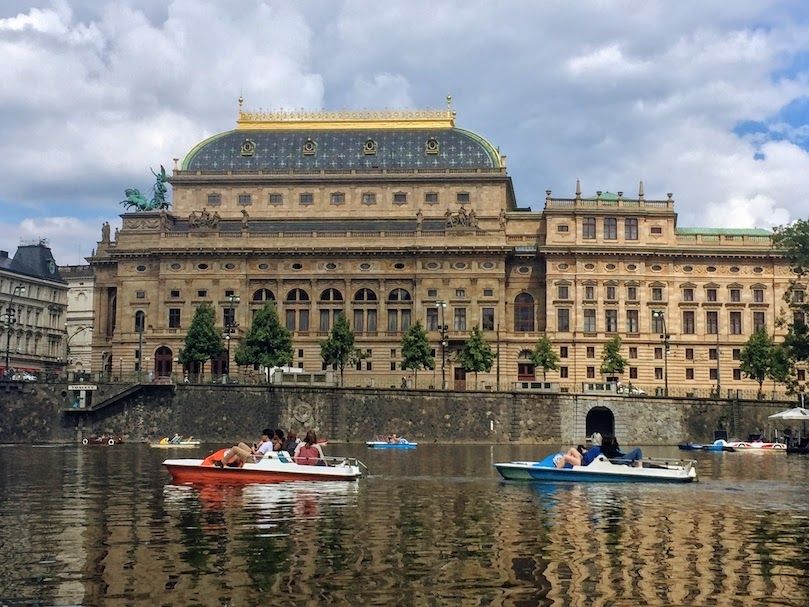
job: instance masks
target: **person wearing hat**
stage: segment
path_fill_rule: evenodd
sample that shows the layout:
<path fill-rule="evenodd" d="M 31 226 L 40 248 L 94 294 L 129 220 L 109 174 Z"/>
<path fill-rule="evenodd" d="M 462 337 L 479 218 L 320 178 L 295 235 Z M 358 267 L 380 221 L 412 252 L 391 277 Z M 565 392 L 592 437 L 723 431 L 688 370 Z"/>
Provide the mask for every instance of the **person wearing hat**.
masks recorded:
<path fill-rule="evenodd" d="M 273 444 L 271 438 L 273 434 L 272 430 L 268 429 L 264 429 L 258 442 L 251 447 L 242 442 L 225 451 L 221 460 L 215 460 L 214 465 L 218 467 L 226 467 L 224 466 L 238 467 L 248 462 L 255 462 L 261 459 L 269 452 L 273 451 Z"/>

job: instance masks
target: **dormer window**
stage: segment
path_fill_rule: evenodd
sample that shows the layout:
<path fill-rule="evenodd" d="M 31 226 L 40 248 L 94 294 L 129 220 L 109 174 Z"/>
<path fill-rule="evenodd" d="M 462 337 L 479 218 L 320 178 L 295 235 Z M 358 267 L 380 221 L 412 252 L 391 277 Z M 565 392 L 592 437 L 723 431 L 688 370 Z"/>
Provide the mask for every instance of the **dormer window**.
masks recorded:
<path fill-rule="evenodd" d="M 311 139 L 312 138 L 307 138 L 302 147 L 302 151 L 303 155 L 308 156 L 312 156 L 316 154 L 317 146 L 316 142 Z"/>
<path fill-rule="evenodd" d="M 378 147 L 376 142 L 372 139 L 368 138 L 363 146 L 363 155 L 376 155 Z"/>
<path fill-rule="evenodd" d="M 430 137 L 427 141 L 425 145 L 425 153 L 429 155 L 437 155 L 440 150 L 440 146 L 438 140 L 434 137 Z"/>

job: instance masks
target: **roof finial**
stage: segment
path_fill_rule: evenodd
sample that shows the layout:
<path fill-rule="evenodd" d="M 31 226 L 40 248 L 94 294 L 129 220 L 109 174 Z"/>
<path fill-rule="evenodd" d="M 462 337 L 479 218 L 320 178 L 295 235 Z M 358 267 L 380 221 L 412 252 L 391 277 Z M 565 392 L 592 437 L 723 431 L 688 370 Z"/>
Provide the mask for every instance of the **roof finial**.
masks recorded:
<path fill-rule="evenodd" d="M 242 96 L 241 93 L 238 99 L 239 112 L 241 113 L 242 109 L 242 106 L 244 101 Z"/>
<path fill-rule="evenodd" d="M 575 191 L 576 199 L 580 199 L 581 195 L 581 192 L 580 181 L 577 177 L 576 184 L 576 189 Z"/>
<path fill-rule="evenodd" d="M 451 94 L 447 94 L 446 98 L 447 108 L 450 112 L 452 109 L 452 96 Z"/>
<path fill-rule="evenodd" d="M 639 199 L 643 199 L 645 195 L 644 192 L 644 184 L 642 180 L 641 180 L 639 184 L 639 190 L 638 197 Z"/>

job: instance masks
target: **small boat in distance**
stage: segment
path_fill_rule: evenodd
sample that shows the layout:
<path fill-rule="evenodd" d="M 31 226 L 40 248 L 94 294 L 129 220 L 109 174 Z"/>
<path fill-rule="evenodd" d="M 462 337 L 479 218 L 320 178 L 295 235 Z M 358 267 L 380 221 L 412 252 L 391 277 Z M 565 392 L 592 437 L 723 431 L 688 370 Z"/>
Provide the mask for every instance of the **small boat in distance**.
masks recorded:
<path fill-rule="evenodd" d="M 118 436 L 102 434 L 103 435 L 92 435 L 88 437 L 84 437 L 81 442 L 84 446 L 100 445 L 111 446 L 122 443 L 123 441 L 122 437 Z"/>
<path fill-rule="evenodd" d="M 748 441 L 733 441 L 725 443 L 737 451 L 771 452 L 786 452 L 787 448 L 786 444 L 778 442 Z"/>
<path fill-rule="evenodd" d="M 690 442 L 677 444 L 680 450 L 691 451 L 702 451 L 723 452 L 727 451 L 730 452 L 735 451 L 735 448 L 731 446 L 723 440 L 719 439 L 709 444 L 692 443 Z"/>
<path fill-rule="evenodd" d="M 150 447 L 155 448 L 171 449 L 176 448 L 192 448 L 200 445 L 200 441 L 190 436 L 186 437 L 176 435 L 171 438 L 165 437 L 161 438 L 159 442 L 155 443 L 150 443 Z"/>
<path fill-rule="evenodd" d="M 221 462 L 226 449 L 221 449 L 202 459 L 168 459 L 162 462 L 172 477 L 173 482 L 181 484 L 203 484 L 207 483 L 224 484 L 268 483 L 305 480 L 314 481 L 356 480 L 361 477 L 364 464 L 355 458 L 324 458 L 325 465 L 306 465 L 295 463 L 289 454 L 284 451 L 270 452 L 256 462 L 248 462 L 236 467 L 227 466 L 219 467 L 214 464 L 215 460 Z"/>
<path fill-rule="evenodd" d="M 580 482 L 648 482 L 683 483 L 697 481 L 696 463 L 692 460 L 676 461 L 649 458 L 642 460 L 642 466 L 638 467 L 622 463 L 615 463 L 602 454 L 598 456 L 588 465 L 557 468 L 554 461 L 560 454 L 554 453 L 537 462 L 516 461 L 493 464 L 505 480 Z"/>
<path fill-rule="evenodd" d="M 366 441 L 366 447 L 377 449 L 414 449 L 418 446 L 418 442 L 411 442 L 404 438 L 400 438 L 395 442 L 390 442 L 382 440 Z"/>

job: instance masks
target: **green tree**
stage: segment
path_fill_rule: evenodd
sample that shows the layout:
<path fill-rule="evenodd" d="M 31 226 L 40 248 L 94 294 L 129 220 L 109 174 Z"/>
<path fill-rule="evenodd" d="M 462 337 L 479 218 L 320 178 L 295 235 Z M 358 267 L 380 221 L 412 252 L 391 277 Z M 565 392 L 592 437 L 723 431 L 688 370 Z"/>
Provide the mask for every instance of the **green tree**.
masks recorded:
<path fill-rule="evenodd" d="M 619 336 L 616 336 L 605 343 L 602 354 L 602 361 L 600 369 L 601 373 L 607 375 L 617 374 L 621 375 L 628 364 L 628 360 L 622 356 L 620 352 L 622 343 Z"/>
<path fill-rule="evenodd" d="M 215 326 L 215 316 L 213 308 L 208 304 L 203 303 L 197 307 L 185 338 L 183 347 L 178 356 L 179 362 L 184 365 L 199 364 L 201 374 L 204 373 L 205 362 L 220 355 L 225 351 L 221 333 Z"/>
<path fill-rule="evenodd" d="M 797 387 L 797 382 L 794 364 L 790 357 L 787 347 L 783 344 L 776 344 L 774 343 L 771 350 L 771 357 L 769 368 L 767 372 L 767 377 L 775 383 L 783 383 L 786 387 L 788 395 L 794 393 Z"/>
<path fill-rule="evenodd" d="M 257 311 L 241 345 L 236 351 L 235 360 L 238 365 L 260 365 L 266 367 L 276 367 L 290 365 L 293 357 L 292 338 L 289 330 L 280 323 L 274 303 L 269 302 Z"/>
<path fill-rule="evenodd" d="M 470 336 L 457 356 L 457 360 L 461 365 L 464 370 L 475 373 L 475 388 L 477 391 L 478 383 L 478 373 L 481 371 L 489 372 L 493 366 L 495 355 L 490 346 L 484 339 L 482 334 L 478 327 L 474 326 L 471 331 Z"/>
<path fill-rule="evenodd" d="M 340 373 L 340 385 L 343 386 L 344 376 L 344 370 L 346 365 L 363 357 L 363 356 L 354 346 L 354 335 L 344 314 L 340 313 L 337 317 L 332 328 L 328 339 L 320 342 L 322 358 L 327 365 L 337 366 Z"/>
<path fill-rule="evenodd" d="M 403 336 L 401 341 L 402 355 L 402 366 L 404 369 L 413 370 L 415 375 L 415 385 L 418 386 L 417 375 L 419 369 L 429 369 L 431 370 L 435 368 L 435 361 L 430 348 L 426 333 L 419 320 L 416 323 L 410 326 Z"/>
<path fill-rule="evenodd" d="M 546 375 L 549 370 L 558 370 L 559 357 L 554 350 L 551 342 L 547 335 L 542 335 L 539 339 L 531 355 L 531 359 L 535 366 L 543 370 L 543 381 L 546 381 Z"/>
<path fill-rule="evenodd" d="M 759 386 L 758 391 L 758 399 L 762 397 L 763 391 L 762 386 L 772 367 L 773 355 L 773 343 L 766 330 L 762 328 L 751 335 L 741 351 L 740 358 L 740 369 L 747 377 L 753 379 L 758 382 Z"/>
<path fill-rule="evenodd" d="M 806 322 L 806 317 L 809 312 L 809 301 L 805 298 L 799 299 L 793 299 L 793 292 L 798 288 L 802 293 L 806 284 L 802 283 L 809 273 L 809 220 L 798 220 L 789 225 L 775 228 L 773 238 L 773 246 L 780 250 L 789 263 L 795 275 L 790 287 L 784 295 L 784 299 L 790 309 L 789 320 L 781 319 L 780 326 L 787 326 L 787 334 L 784 341 L 784 345 L 790 358 L 795 362 L 805 361 L 809 360 L 809 327 Z"/>

